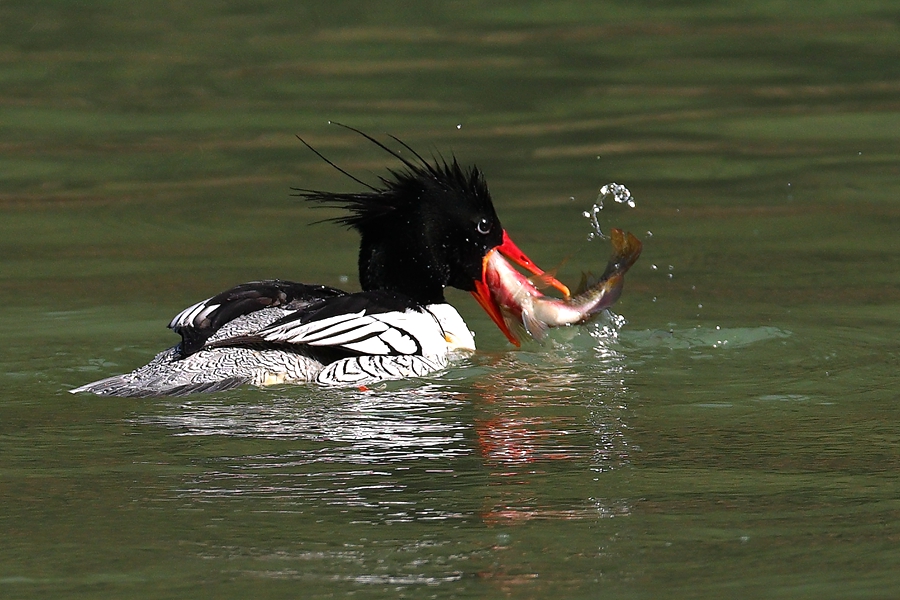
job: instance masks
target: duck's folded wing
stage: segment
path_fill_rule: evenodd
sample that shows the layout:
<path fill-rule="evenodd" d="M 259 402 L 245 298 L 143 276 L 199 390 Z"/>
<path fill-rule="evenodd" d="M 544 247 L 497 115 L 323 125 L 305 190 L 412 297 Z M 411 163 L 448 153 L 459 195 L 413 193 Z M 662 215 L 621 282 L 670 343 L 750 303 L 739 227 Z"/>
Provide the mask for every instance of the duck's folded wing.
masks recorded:
<path fill-rule="evenodd" d="M 435 339 L 442 339 L 442 331 L 434 315 L 402 296 L 383 292 L 361 292 L 325 301 L 314 310 L 298 312 L 287 316 L 258 331 L 257 336 L 266 342 L 340 349 L 351 355 L 389 356 L 430 354 Z"/>

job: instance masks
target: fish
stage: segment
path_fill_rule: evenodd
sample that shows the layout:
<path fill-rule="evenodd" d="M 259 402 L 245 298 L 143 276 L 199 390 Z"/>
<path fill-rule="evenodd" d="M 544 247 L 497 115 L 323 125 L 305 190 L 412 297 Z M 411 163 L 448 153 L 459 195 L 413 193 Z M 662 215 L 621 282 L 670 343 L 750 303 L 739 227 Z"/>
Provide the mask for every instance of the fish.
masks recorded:
<path fill-rule="evenodd" d="M 622 293 L 625 274 L 638 259 L 642 250 L 642 243 L 632 234 L 619 229 L 611 229 L 610 235 L 613 251 L 603 275 L 594 281 L 585 275 L 577 292 L 562 299 L 546 296 L 538 288 L 533 281 L 518 271 L 498 252 L 492 251 L 484 257 L 483 280 L 476 282 L 476 287 L 489 294 L 490 302 L 482 302 L 483 307 L 512 343 L 517 346 L 521 345 L 522 331 L 535 340 L 541 341 L 549 328 L 580 324 L 613 305 Z"/>

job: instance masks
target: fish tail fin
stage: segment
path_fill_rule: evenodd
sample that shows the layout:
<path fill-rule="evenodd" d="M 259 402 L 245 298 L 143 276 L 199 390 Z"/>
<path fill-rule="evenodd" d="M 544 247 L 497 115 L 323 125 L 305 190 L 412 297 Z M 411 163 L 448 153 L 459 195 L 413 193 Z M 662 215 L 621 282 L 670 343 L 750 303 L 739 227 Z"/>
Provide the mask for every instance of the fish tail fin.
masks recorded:
<path fill-rule="evenodd" d="M 615 228 L 611 230 L 611 238 L 614 251 L 600 280 L 610 279 L 617 275 L 623 275 L 638 259 L 642 250 L 642 244 L 634 235 L 629 232 L 625 232 L 620 229 Z"/>
<path fill-rule="evenodd" d="M 621 294 L 624 286 L 624 275 L 637 260 L 642 252 L 642 243 L 633 235 L 620 229 L 611 229 L 611 237 L 614 252 L 609 260 L 603 275 L 597 280 L 591 281 L 592 277 L 584 276 L 582 284 L 595 290 L 595 293 L 590 295 L 597 300 L 587 312 L 588 316 L 596 314 L 610 307 L 617 301 Z"/>

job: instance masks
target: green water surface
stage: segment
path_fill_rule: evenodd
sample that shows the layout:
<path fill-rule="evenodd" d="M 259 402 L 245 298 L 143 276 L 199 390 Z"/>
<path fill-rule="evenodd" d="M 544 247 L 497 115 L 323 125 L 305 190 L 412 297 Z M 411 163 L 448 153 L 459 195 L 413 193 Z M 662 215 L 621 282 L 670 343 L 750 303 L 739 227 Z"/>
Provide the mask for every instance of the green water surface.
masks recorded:
<path fill-rule="evenodd" d="M 900 15 L 896 2 L 581 2 L 148 2 L 0 2 L 0 579 L 2 598 L 463 598 L 894 598 L 900 593 Z M 290 186 L 349 191 L 360 187 L 306 150 L 297 134 L 356 176 L 372 182 L 396 161 L 329 119 L 349 123 L 388 141 L 393 133 L 424 154 L 451 154 L 484 170 L 505 228 L 533 259 L 573 284 L 583 270 L 601 270 L 609 250 L 583 217 L 606 182 L 627 184 L 638 207 L 606 206 L 600 222 L 634 231 L 646 244 L 615 310 L 628 321 L 619 331 L 605 320 L 515 350 L 465 292 L 448 295 L 476 332 L 480 352 L 436 376 L 361 392 L 294 386 L 166 399 L 114 399 L 69 395 L 72 386 L 137 367 L 177 340 L 164 326 L 180 309 L 242 281 L 277 277 L 356 289 L 356 237 L 330 224 L 307 224 L 337 214 L 304 206 L 290 196 Z"/>

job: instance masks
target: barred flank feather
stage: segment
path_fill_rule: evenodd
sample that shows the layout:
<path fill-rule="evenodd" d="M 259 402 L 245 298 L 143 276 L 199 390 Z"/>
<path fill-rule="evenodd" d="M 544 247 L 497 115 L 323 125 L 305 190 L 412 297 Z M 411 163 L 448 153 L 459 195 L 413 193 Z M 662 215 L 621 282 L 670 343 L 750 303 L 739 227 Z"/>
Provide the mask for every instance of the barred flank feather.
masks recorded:
<path fill-rule="evenodd" d="M 91 392 L 99 395 L 133 397 L 168 396 L 178 396 L 196 392 L 210 392 L 231 389 L 245 384 L 266 385 L 274 383 L 301 383 L 313 381 L 316 375 L 322 369 L 322 363 L 299 353 L 280 350 L 260 350 L 238 347 L 229 347 L 201 351 L 179 360 L 177 348 L 172 348 L 159 354 L 148 364 L 131 373 L 108 378 L 73 389 L 72 393 Z"/>
<path fill-rule="evenodd" d="M 421 377 L 444 368 L 447 364 L 446 360 L 440 357 L 427 357 L 412 355 L 403 356 L 363 356 L 348 358 L 330 364 L 323 369 L 316 378 L 317 383 L 328 386 L 368 385 L 381 381 L 403 379 L 409 377 Z"/>

